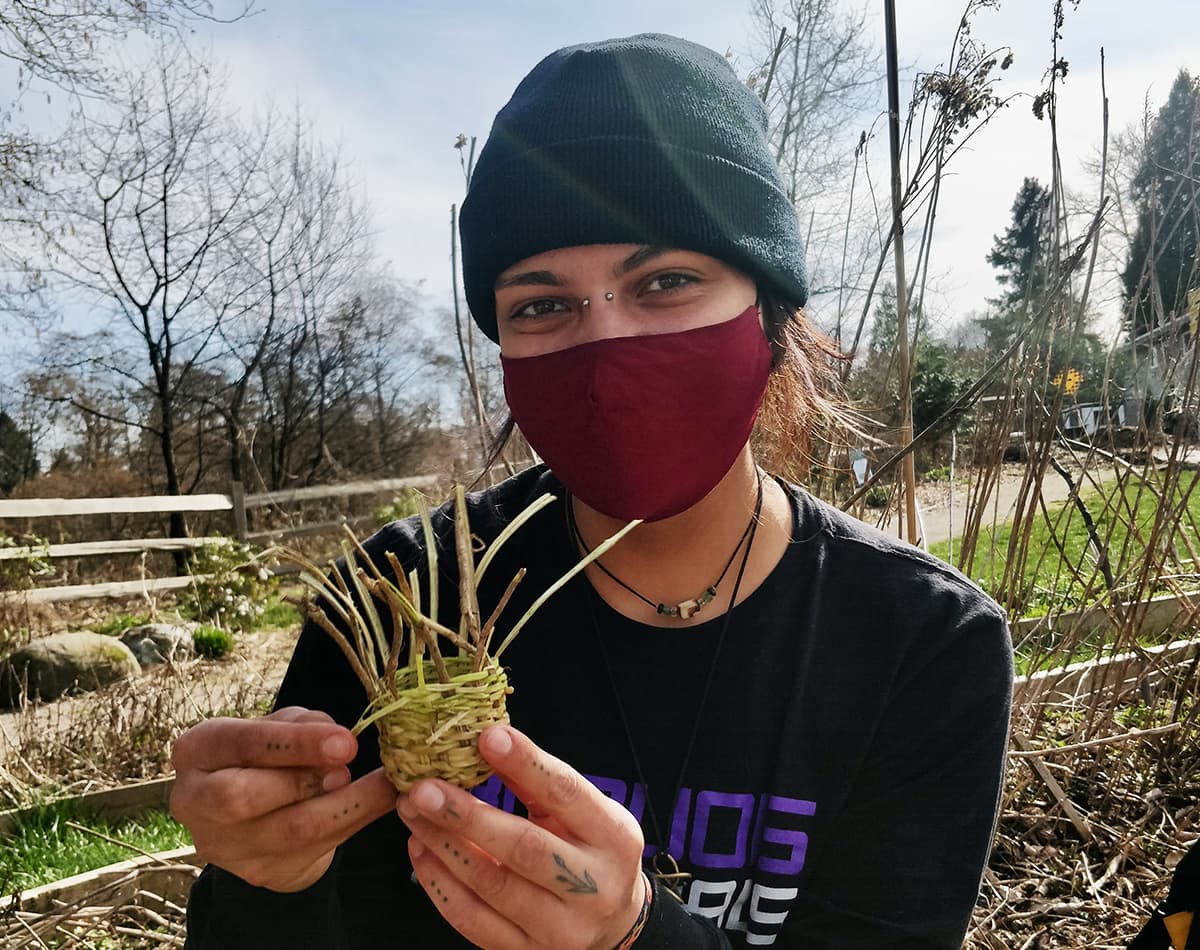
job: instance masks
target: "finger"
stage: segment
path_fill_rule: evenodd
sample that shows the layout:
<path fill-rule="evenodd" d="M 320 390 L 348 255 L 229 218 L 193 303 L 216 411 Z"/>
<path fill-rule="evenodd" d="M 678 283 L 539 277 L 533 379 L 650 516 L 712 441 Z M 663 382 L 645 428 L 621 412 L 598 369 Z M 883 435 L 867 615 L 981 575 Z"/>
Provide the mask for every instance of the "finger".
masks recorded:
<path fill-rule="evenodd" d="M 415 877 L 445 920 L 471 943 L 489 950 L 522 950 L 533 945 L 527 934 L 511 920 L 492 906 L 448 869 L 436 853 L 416 837 L 410 839 L 408 847 Z"/>
<path fill-rule="evenodd" d="M 180 774 L 172 791 L 171 809 L 179 821 L 200 816 L 216 824 L 236 824 L 250 820 L 288 806 L 346 786 L 349 780 L 349 772 L 343 765 L 324 772 L 318 769 L 298 768 L 228 768 L 210 772 L 195 770 Z"/>
<path fill-rule="evenodd" d="M 348 729 L 330 722 L 314 721 L 289 721 L 285 718 L 265 718 L 252 720 L 221 718 L 207 720 L 180 736 L 172 748 L 172 763 L 178 773 L 190 768 L 211 771 L 236 767 L 282 768 L 293 767 L 327 768 L 347 764 L 357 752 L 357 741 Z"/>
<path fill-rule="evenodd" d="M 380 768 L 360 779 L 335 791 L 286 806 L 238 824 L 233 834 L 227 826 L 212 821 L 192 831 L 204 859 L 227 867 L 227 862 L 255 857 L 283 856 L 288 859 L 303 853 L 314 857 L 335 848 L 369 823 L 386 814 L 395 807 L 397 793 Z"/>
<path fill-rule="evenodd" d="M 334 721 L 330 715 L 324 711 L 310 709 L 298 706 L 289 706 L 274 710 L 262 718 L 269 720 L 288 722 L 318 722 L 333 723 Z"/>
<path fill-rule="evenodd" d="M 426 780 L 415 785 L 407 797 L 398 803 L 398 812 L 409 828 L 445 859 L 444 850 L 457 859 L 461 843 L 470 842 L 525 880 L 560 899 L 575 895 L 597 894 L 601 888 L 597 880 L 606 876 L 594 853 L 584 852 L 533 823 L 490 806 L 450 784 L 434 780 Z"/>
<path fill-rule="evenodd" d="M 611 800 L 573 768 L 542 750 L 521 732 L 509 726 L 489 726 L 479 740 L 480 752 L 528 809 L 543 818 L 555 818 L 571 837 L 590 845 L 604 848 L 637 849 L 640 854 L 641 834 L 636 822 L 626 810 Z"/>

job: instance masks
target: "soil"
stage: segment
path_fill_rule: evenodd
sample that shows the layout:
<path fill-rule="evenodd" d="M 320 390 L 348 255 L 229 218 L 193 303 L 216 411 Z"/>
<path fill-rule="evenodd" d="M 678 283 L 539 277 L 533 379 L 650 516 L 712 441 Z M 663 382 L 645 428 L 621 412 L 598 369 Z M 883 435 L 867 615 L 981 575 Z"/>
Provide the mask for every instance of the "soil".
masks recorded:
<path fill-rule="evenodd" d="M 190 724 L 213 715 L 257 715 L 270 704 L 284 673 L 299 631 L 293 627 L 236 634 L 234 652 L 219 660 L 198 659 L 143 670 L 139 677 L 103 689 L 47 703 L 32 704 L 20 710 L 0 713 L 0 770 L 6 770 L 10 779 L 18 773 L 52 782 L 60 778 L 70 784 L 82 750 L 77 748 L 82 736 L 92 738 L 88 745 L 120 744 L 127 736 L 140 737 L 149 729 L 165 743 Z M 111 767 L 129 774 L 96 775 L 90 783 L 93 788 L 110 784 L 109 779 L 154 777 L 155 763 L 166 764 L 167 752 L 159 748 L 157 757 L 145 756 L 140 764 L 132 751 L 127 769 L 120 770 L 115 759 Z M 72 746 L 62 751 L 63 776 L 52 775 L 55 757 L 48 752 L 56 735 Z M 41 757 L 41 763 L 27 761 L 34 753 Z M 100 750 L 95 748 L 90 755 L 94 762 Z"/>

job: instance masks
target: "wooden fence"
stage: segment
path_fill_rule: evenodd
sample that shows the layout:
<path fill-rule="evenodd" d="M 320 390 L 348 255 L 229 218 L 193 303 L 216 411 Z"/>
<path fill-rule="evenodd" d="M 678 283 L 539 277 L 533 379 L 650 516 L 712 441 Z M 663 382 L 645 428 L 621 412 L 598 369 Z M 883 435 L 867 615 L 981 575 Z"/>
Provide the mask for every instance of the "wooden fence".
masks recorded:
<path fill-rule="evenodd" d="M 270 530 L 248 532 L 249 510 L 270 507 L 282 507 L 302 502 L 435 487 L 442 480 L 435 476 L 414 477 L 354 482 L 256 494 L 245 494 L 241 483 L 233 483 L 229 494 L 202 494 L 182 496 L 140 496 L 71 499 L 53 498 L 0 500 L 0 527 L 6 521 L 82 515 L 228 512 L 231 537 L 254 544 L 293 537 L 325 534 L 340 530 L 343 525 L 354 527 L 373 520 L 370 515 L 287 526 Z M 66 558 L 149 552 L 169 552 L 198 548 L 221 539 L 213 536 L 189 538 L 147 538 L 89 541 L 35 546 L 0 547 L 0 561 L 27 558 Z M 193 578 L 174 576 L 91 584 L 36 588 L 7 595 L 20 597 L 31 603 L 50 603 L 94 598 L 136 596 L 147 593 L 183 589 L 192 583 Z"/>

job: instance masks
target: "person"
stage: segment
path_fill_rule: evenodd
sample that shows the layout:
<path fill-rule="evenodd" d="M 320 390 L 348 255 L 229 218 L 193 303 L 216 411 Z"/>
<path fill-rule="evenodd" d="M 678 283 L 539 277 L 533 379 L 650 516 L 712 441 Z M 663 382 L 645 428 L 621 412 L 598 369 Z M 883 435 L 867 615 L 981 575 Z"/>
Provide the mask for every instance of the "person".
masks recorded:
<path fill-rule="evenodd" d="M 1143 927 L 1128 945 L 1128 950 L 1200 950 L 1200 923 L 1196 919 L 1200 911 L 1200 839 L 1193 843 L 1174 869 L 1166 898 L 1159 903 Z"/>
<path fill-rule="evenodd" d="M 367 699 L 330 637 L 306 624 L 271 715 L 255 721 L 205 721 L 177 740 L 172 807 L 208 863 L 189 897 L 188 947 L 509 948 L 959 947 L 973 906 L 994 828 L 1006 749 L 1012 670 L 1011 644 L 1000 609 L 952 568 L 837 511 L 759 467 L 755 447 L 768 435 L 793 452 L 822 409 L 817 381 L 827 354 L 801 312 L 808 293 L 799 223 L 770 153 L 764 107 L 719 54 L 672 36 L 646 35 L 563 48 L 536 65 L 498 115 L 470 183 L 460 220 L 465 291 L 475 321 L 499 347 L 511 415 L 544 462 L 468 498 L 473 535 L 485 545 L 543 491 L 556 496 L 505 545 L 479 590 L 485 616 L 519 567 L 528 572 L 499 622 L 502 630 L 587 551 L 634 518 L 644 522 L 552 598 L 506 652 L 512 726 L 489 727 L 478 746 L 497 774 L 470 792 L 429 779 L 399 797 L 381 775 L 373 731 L 349 735 Z M 425 564 L 423 530 L 412 519 L 387 525 L 364 544 L 373 560 L 393 551 L 406 570 Z M 450 508 L 434 515 L 443 622 L 458 626 Z"/>

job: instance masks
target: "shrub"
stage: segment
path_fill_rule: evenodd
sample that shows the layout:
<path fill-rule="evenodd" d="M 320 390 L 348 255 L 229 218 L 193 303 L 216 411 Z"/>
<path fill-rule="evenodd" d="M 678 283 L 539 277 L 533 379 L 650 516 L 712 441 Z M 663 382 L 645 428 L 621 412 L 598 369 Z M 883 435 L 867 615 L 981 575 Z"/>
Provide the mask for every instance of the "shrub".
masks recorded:
<path fill-rule="evenodd" d="M 864 498 L 864 502 L 867 507 L 873 509 L 877 509 L 885 507 L 889 502 L 889 493 L 886 487 L 876 485 L 869 489 Z"/>
<path fill-rule="evenodd" d="M 264 564 L 254 561 L 255 552 L 250 546 L 231 539 L 221 539 L 197 549 L 192 561 L 193 584 L 179 597 L 180 614 L 190 619 L 213 622 L 226 629 L 245 630 L 254 626 L 262 612 L 264 603 L 276 585 Z"/>
<path fill-rule="evenodd" d="M 203 624 L 193 632 L 193 642 L 197 655 L 209 659 L 219 659 L 228 655 L 234 647 L 234 639 L 231 633 L 220 628 Z"/>
<path fill-rule="evenodd" d="M 28 549 L 17 557 L 0 559 L 0 592 L 7 593 L 26 591 L 32 589 L 38 579 L 52 573 L 53 569 L 48 554 L 48 542 L 43 538 L 35 536 L 10 537 L 0 532 L 0 549 Z M 0 657 L 27 641 L 30 629 L 34 624 L 25 598 L 0 598 Z"/>
<path fill-rule="evenodd" d="M 150 623 L 152 618 L 146 614 L 140 614 L 118 613 L 107 618 L 102 622 L 92 625 L 91 629 L 98 633 L 114 636 L 119 636 L 128 629 Z"/>
<path fill-rule="evenodd" d="M 376 508 L 372 513 L 376 521 L 380 526 L 418 514 L 420 509 L 420 501 L 422 494 L 414 488 L 406 488 L 401 494 L 394 497 L 391 503 Z"/>

